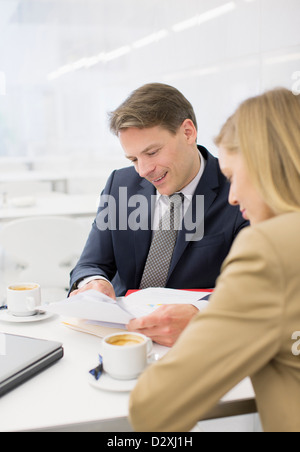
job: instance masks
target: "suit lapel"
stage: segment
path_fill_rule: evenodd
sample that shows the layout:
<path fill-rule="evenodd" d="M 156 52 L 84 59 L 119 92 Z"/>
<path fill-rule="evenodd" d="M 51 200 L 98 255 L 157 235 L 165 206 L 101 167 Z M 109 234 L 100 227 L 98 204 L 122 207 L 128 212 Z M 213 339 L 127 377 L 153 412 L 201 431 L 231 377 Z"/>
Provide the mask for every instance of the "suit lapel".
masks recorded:
<path fill-rule="evenodd" d="M 218 194 L 219 181 L 218 174 L 219 174 L 218 167 L 218 161 L 205 150 L 204 154 L 207 160 L 205 170 L 196 189 L 195 193 L 193 197 L 186 216 L 189 215 L 188 219 L 192 217 L 194 222 L 196 219 L 196 197 L 200 195 L 204 196 L 204 219 L 202 216 L 202 222 L 207 215 L 207 213 Z M 177 264 L 190 242 L 191 241 L 186 239 L 186 234 L 190 235 L 191 231 L 187 230 L 185 226 L 185 222 L 183 221 L 182 229 L 178 232 L 178 238 L 176 243 L 170 268 L 168 277 L 169 279 Z M 204 149 L 200 147 L 201 151 Z"/>
<path fill-rule="evenodd" d="M 146 180 L 142 180 L 139 189 L 136 194 L 141 195 L 147 200 L 147 222 L 146 229 L 139 229 L 136 231 L 134 231 L 134 244 L 135 248 L 136 268 L 136 287 L 138 287 L 140 281 L 151 243 L 152 237 L 152 217 L 151 213 L 154 213 L 155 203 L 155 197 L 156 191 L 154 186 Z"/>

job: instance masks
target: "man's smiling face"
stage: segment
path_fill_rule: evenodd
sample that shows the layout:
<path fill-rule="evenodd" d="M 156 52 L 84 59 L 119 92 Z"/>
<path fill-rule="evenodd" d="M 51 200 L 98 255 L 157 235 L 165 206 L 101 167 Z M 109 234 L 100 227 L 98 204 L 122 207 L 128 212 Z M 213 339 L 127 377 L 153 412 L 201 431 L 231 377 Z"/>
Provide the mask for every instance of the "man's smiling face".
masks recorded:
<path fill-rule="evenodd" d="M 169 196 L 181 190 L 191 182 L 196 176 L 200 168 L 200 162 L 198 150 L 196 144 L 197 133 L 192 121 L 186 119 L 180 127 L 175 135 L 164 128 L 157 126 L 150 128 L 139 129 L 134 127 L 123 129 L 119 132 L 119 138 L 126 157 L 133 163 L 136 170 L 140 176 L 146 179 L 153 184 L 160 194 Z"/>

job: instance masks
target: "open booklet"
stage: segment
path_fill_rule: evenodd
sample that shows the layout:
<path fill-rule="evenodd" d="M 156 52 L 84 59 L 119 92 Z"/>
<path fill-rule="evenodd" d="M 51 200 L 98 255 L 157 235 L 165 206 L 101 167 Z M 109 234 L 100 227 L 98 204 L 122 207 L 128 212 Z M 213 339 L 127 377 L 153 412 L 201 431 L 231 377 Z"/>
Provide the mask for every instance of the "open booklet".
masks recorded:
<path fill-rule="evenodd" d="M 151 313 L 160 306 L 166 304 L 195 304 L 201 310 L 207 306 L 208 302 L 205 298 L 211 295 L 211 291 L 190 291 L 160 288 L 150 288 L 131 293 L 130 295 L 117 299 L 116 301 L 97 291 L 93 290 L 83 292 L 59 302 L 56 302 L 41 306 L 44 310 L 55 313 L 67 319 L 64 323 L 70 326 L 75 326 L 80 330 L 96 334 L 100 336 L 98 327 L 110 328 L 109 333 L 113 329 L 117 330 L 124 329 L 131 319 L 141 317 Z"/>

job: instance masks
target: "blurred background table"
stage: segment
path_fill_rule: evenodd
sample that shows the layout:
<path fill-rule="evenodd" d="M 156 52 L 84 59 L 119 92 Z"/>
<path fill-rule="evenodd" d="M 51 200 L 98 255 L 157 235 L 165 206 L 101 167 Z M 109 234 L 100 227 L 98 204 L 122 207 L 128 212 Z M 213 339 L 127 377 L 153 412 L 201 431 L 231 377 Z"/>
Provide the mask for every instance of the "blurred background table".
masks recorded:
<path fill-rule="evenodd" d="M 52 215 L 60 215 L 76 217 L 95 217 L 96 215 L 99 202 L 99 196 L 92 194 L 73 194 L 75 195 L 53 192 L 42 194 L 36 196 L 16 197 L 8 199 L 4 202 L 0 203 L 0 223 L 10 221 L 21 218 L 25 218 L 37 216 Z"/>

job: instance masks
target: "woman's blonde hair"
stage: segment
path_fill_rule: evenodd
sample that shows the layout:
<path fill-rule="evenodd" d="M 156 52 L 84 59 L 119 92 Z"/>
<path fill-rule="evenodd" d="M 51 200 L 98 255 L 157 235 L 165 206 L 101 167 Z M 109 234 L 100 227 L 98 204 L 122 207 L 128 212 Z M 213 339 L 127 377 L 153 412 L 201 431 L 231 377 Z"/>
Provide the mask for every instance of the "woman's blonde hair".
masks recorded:
<path fill-rule="evenodd" d="M 300 96 L 296 96 L 290 91 L 284 88 L 279 88 L 267 92 L 262 95 L 249 99 L 242 103 L 233 116 L 229 118 L 214 141 L 219 146 L 221 145 L 230 151 L 241 151 L 245 159 L 251 179 L 260 192 L 267 205 L 277 214 L 293 211 L 300 211 Z"/>

